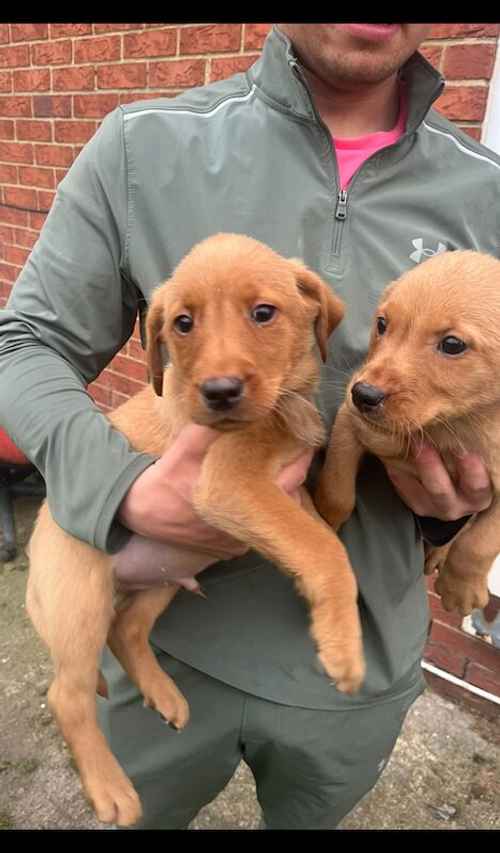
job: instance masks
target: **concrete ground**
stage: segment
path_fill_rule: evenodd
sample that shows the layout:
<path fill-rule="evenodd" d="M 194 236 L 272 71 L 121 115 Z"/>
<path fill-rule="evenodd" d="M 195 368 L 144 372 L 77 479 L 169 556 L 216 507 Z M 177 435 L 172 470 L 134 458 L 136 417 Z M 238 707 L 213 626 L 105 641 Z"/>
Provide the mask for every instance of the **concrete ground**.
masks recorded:
<path fill-rule="evenodd" d="M 414 705 L 392 757 L 375 788 L 342 823 L 343 829 L 500 829 L 500 727 L 497 721 L 462 707 L 429 690 Z M 24 611 L 24 591 L 26 579 L 26 561 L 23 553 L 14 561 L 0 566 L 0 829 L 100 829 L 81 793 L 78 778 L 70 763 L 69 756 L 47 709 L 46 694 L 51 672 L 46 653 L 36 637 Z M 191 829 L 255 829 L 261 819 L 251 775 L 243 764 L 226 789 L 200 813 Z M 20 539 L 26 542 L 37 506 L 37 501 L 22 499 L 17 506 Z"/>

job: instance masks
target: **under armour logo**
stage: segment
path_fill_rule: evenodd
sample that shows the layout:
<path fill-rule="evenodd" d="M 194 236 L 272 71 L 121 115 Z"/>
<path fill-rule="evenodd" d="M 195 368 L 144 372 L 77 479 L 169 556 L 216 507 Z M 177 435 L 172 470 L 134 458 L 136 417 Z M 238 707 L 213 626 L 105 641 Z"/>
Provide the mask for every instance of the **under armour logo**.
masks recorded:
<path fill-rule="evenodd" d="M 410 259 L 419 264 L 424 257 L 431 257 L 446 251 L 447 246 L 439 241 L 437 250 L 423 248 L 423 238 L 416 238 L 412 240 L 412 244 L 416 250 L 409 255 Z"/>

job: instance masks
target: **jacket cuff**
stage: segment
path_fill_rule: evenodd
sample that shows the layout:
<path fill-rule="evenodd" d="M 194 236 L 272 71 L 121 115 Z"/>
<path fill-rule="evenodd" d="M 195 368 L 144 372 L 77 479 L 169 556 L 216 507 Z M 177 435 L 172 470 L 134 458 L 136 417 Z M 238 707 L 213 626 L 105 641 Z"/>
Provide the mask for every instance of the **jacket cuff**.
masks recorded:
<path fill-rule="evenodd" d="M 115 517 L 122 501 L 131 485 L 144 470 L 157 461 L 157 458 L 144 454 L 140 454 L 135 457 L 130 465 L 125 469 L 107 494 L 99 512 L 99 519 L 96 527 L 93 546 L 112 555 L 123 548 L 133 533 L 118 521 Z"/>
<path fill-rule="evenodd" d="M 416 522 L 424 541 L 432 546 L 437 547 L 445 545 L 453 539 L 465 525 L 472 516 L 468 515 L 454 521 L 443 521 L 439 519 L 431 517 L 423 517 L 415 515 Z"/>

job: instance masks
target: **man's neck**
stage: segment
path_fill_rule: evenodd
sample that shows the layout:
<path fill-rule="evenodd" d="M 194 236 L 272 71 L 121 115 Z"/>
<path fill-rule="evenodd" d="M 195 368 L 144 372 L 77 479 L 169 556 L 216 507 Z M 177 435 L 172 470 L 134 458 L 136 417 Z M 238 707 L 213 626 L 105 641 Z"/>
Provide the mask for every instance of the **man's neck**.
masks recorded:
<path fill-rule="evenodd" d="M 308 69 L 303 69 L 304 75 L 307 81 L 318 112 L 334 138 L 359 137 L 381 131 L 389 131 L 396 125 L 399 113 L 399 94 L 398 77 L 395 75 L 381 83 L 349 88 L 335 88 L 326 84 Z"/>

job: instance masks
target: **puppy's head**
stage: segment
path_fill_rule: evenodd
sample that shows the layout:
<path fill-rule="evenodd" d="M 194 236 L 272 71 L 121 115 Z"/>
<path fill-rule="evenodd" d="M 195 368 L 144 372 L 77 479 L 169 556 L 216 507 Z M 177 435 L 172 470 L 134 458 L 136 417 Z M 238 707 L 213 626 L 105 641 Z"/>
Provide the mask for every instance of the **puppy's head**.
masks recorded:
<path fill-rule="evenodd" d="M 320 278 L 298 261 L 285 259 L 260 242 L 242 235 L 220 234 L 201 242 L 182 260 L 170 280 L 156 290 L 147 316 L 147 354 L 150 376 L 157 394 L 161 396 L 163 383 L 162 344 L 168 352 L 176 397 L 192 421 L 222 428 L 235 428 L 270 413 L 282 395 L 309 390 L 317 379 L 318 367 L 316 344 L 325 360 L 327 339 L 343 315 L 343 304 Z"/>
<path fill-rule="evenodd" d="M 440 423 L 445 425 L 456 419 L 467 417 L 500 401 L 500 387 L 497 380 L 500 363 L 500 261 L 488 255 L 470 251 L 458 251 L 439 254 L 417 266 L 387 288 L 376 312 L 367 360 L 353 377 L 347 392 L 347 403 L 353 412 L 374 428 L 406 433 Z"/>

